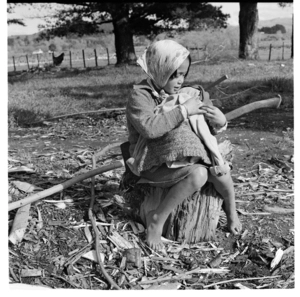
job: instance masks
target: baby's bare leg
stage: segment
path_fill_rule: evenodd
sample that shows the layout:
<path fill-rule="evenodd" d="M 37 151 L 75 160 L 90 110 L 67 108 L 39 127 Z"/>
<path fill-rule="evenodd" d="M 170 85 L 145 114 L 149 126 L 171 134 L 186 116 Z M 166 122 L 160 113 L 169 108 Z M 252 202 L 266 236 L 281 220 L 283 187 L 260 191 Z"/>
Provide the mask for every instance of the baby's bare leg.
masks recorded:
<path fill-rule="evenodd" d="M 184 179 L 171 187 L 168 193 L 157 209 L 156 209 L 148 213 L 146 220 L 147 228 L 147 233 L 146 240 L 151 248 L 155 250 L 159 250 L 163 248 L 163 244 L 161 240 L 161 237 L 164 224 L 169 215 L 173 210 L 176 207 L 181 203 L 188 197 L 198 190 L 206 183 L 207 179 L 207 169 L 204 167 L 198 167 L 189 175 Z"/>
<path fill-rule="evenodd" d="M 242 226 L 240 222 L 236 212 L 235 199 L 235 195 L 233 183 L 231 176 L 228 172 L 227 174 L 224 175 L 219 177 L 213 176 L 210 173 L 207 180 L 213 184 L 218 193 L 223 197 L 224 201 L 224 208 L 227 218 L 227 224 L 229 231 L 235 235 L 239 233 L 242 229 Z"/>

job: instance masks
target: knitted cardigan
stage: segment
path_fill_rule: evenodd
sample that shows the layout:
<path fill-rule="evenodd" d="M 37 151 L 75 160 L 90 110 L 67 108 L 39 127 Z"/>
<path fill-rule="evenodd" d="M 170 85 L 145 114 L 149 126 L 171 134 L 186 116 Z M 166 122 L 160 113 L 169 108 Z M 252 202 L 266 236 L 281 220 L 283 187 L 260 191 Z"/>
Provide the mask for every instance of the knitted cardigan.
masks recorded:
<path fill-rule="evenodd" d="M 167 112 L 159 114 L 154 114 L 154 108 L 160 103 L 156 97 L 151 94 L 152 90 L 145 80 L 139 84 L 134 86 L 131 98 L 127 102 L 126 112 L 129 135 L 128 139 L 130 143 L 130 155 L 132 156 L 136 144 L 140 136 L 146 139 L 146 144 L 140 161 L 138 165 L 138 172 L 147 170 L 155 166 L 159 166 L 168 161 L 176 161 L 186 157 L 200 157 L 205 164 L 210 165 L 211 163 L 208 150 L 192 130 L 187 121 L 185 121 L 179 106 Z"/>

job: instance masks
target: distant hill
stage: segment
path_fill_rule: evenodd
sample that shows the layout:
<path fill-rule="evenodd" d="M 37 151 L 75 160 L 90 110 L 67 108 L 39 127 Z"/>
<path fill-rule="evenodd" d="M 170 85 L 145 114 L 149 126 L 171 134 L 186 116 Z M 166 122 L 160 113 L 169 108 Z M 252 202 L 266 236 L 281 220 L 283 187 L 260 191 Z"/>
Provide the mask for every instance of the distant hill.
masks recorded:
<path fill-rule="evenodd" d="M 292 15 L 291 18 L 278 18 L 267 20 L 259 20 L 258 28 L 267 27 L 271 27 L 276 25 L 277 24 L 283 25 L 286 29 L 288 31 L 292 29 Z"/>
<path fill-rule="evenodd" d="M 283 25 L 286 29 L 287 31 L 291 31 L 292 27 L 292 17 L 290 18 L 278 18 L 267 20 L 259 20 L 258 27 L 258 28 L 267 27 L 271 27 L 276 25 L 277 24 Z M 238 25 L 236 26 L 230 26 L 233 27 L 238 27 Z"/>
<path fill-rule="evenodd" d="M 113 33 L 113 24 L 111 23 L 106 23 L 99 25 L 99 29 L 105 34 L 109 34 Z M 27 34 L 20 35 L 12 35 L 8 37 L 10 38 L 15 38 L 19 36 L 19 37 L 23 37 L 27 36 L 31 39 L 37 38 L 39 35 L 43 30 L 42 31 L 32 34 L 25 35 Z"/>

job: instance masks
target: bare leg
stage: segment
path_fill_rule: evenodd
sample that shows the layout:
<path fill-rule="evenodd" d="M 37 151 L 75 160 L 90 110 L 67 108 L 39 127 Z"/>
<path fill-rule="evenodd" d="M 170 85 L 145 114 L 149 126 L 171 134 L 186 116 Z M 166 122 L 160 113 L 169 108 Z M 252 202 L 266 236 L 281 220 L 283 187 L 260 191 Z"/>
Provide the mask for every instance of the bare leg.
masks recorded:
<path fill-rule="evenodd" d="M 188 197 L 201 188 L 206 182 L 208 173 L 206 167 L 198 167 L 187 177 L 170 188 L 169 192 L 161 203 L 158 208 L 148 213 L 146 220 L 147 228 L 147 233 L 146 240 L 151 248 L 155 250 L 159 250 L 164 247 L 161 238 L 163 227 L 166 220 L 173 209 L 181 203 Z"/>
<path fill-rule="evenodd" d="M 209 182 L 212 182 L 215 188 L 219 194 L 223 197 L 224 201 L 224 208 L 227 218 L 227 225 L 230 232 L 235 235 L 239 233 L 242 229 L 242 225 L 240 222 L 236 212 L 235 200 L 235 196 L 233 182 L 230 174 L 228 173 L 224 175 L 219 177 L 216 177 L 209 174 L 208 179 Z"/>

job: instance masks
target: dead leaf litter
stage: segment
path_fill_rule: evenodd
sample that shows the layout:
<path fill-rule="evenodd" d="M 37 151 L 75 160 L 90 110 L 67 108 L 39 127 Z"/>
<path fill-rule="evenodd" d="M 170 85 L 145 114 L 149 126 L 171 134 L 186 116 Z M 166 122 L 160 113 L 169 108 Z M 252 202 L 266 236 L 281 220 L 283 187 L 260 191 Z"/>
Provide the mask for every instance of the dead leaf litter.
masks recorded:
<path fill-rule="evenodd" d="M 243 232 L 237 236 L 227 234 L 225 213 L 221 215 L 215 241 L 192 244 L 181 243 L 165 240 L 165 252 L 154 252 L 145 243 L 145 226 L 135 221 L 131 217 L 119 186 L 124 169 L 120 168 L 95 176 L 93 213 L 97 230 L 99 255 L 105 270 L 120 289 L 166 290 L 294 288 L 294 186 L 293 153 L 285 153 L 284 155 L 262 156 L 260 160 L 248 158 L 247 166 L 235 167 L 232 174 L 235 184 L 237 208 L 243 225 Z M 99 268 L 97 253 L 95 246 L 95 231 L 89 217 L 88 212 L 91 199 L 91 177 L 60 192 L 18 209 L 9 212 L 9 278 L 11 284 L 19 285 L 24 284 L 44 288 L 70 288 L 96 290 L 106 290 L 114 288 Z M 92 170 L 93 166 L 92 157 L 109 144 L 126 141 L 126 126 L 124 114 L 116 114 L 116 116 L 94 120 L 89 117 L 52 122 L 39 127 L 18 129 L 10 134 L 10 141 L 8 165 L 9 180 L 9 202 L 21 200 L 35 193 L 52 187 L 76 176 Z M 98 159 L 97 167 L 122 159 L 119 147 L 114 147 Z M 235 145 L 236 156 L 247 156 L 248 145 Z"/>

